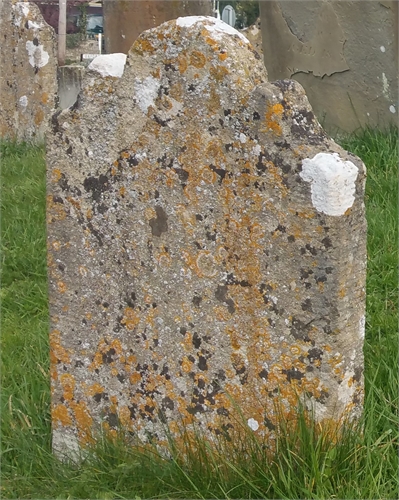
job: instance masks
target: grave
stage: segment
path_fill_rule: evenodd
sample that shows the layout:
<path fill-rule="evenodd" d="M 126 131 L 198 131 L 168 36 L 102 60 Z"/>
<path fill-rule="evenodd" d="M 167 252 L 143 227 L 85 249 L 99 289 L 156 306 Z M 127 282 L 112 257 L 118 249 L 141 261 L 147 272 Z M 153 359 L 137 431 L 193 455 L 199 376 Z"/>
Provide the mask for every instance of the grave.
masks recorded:
<path fill-rule="evenodd" d="M 269 82 L 262 60 L 242 34 L 213 17 L 184 17 L 144 32 L 134 43 L 125 61 L 123 54 L 98 57 L 89 67 L 76 105 L 54 115 L 48 139 L 48 265 L 49 273 L 53 446 L 58 456 L 74 456 L 82 446 L 91 442 L 100 428 L 114 435 L 121 429 L 144 442 L 167 446 L 167 430 L 176 438 L 183 427 L 189 432 L 200 429 L 209 440 L 240 431 L 234 408 L 240 407 L 245 424 L 261 439 L 272 440 L 280 418 L 291 418 L 300 399 L 306 403 L 322 426 L 361 415 L 363 398 L 363 346 L 365 318 L 366 226 L 364 208 L 365 167 L 361 161 L 329 138 L 315 118 L 303 89 L 295 80 Z"/>
<path fill-rule="evenodd" d="M 0 84 L 1 101 L 2 105 L 0 111 L 0 138 L 12 140 L 25 140 L 37 142 L 43 141 L 49 118 L 54 112 L 57 87 L 57 76 L 56 43 L 54 31 L 44 20 L 38 8 L 34 3 L 3 0 L 1 7 L 0 30 L 2 39 L 0 58 L 1 71 Z"/>

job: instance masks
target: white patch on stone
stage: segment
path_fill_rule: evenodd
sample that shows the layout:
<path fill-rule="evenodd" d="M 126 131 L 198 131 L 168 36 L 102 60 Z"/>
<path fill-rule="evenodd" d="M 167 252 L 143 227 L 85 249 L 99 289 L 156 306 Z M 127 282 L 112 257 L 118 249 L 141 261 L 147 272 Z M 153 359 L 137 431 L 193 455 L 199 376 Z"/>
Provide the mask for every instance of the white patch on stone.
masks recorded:
<path fill-rule="evenodd" d="M 254 431 L 258 430 L 259 426 L 259 425 L 258 421 L 252 418 L 249 418 L 247 422 L 248 426 Z"/>
<path fill-rule="evenodd" d="M 235 35 L 239 37 L 243 42 L 250 44 L 249 40 L 241 33 L 234 28 L 229 25 L 221 20 L 213 17 L 207 16 L 189 16 L 187 17 L 181 17 L 176 20 L 176 25 L 180 27 L 190 27 L 199 22 L 209 22 L 213 25 L 205 24 L 204 23 L 204 27 L 212 34 L 214 39 L 221 40 L 224 34 Z"/>
<path fill-rule="evenodd" d="M 259 144 L 255 145 L 252 151 L 254 155 L 258 156 L 260 154 L 261 150 L 261 148 Z"/>
<path fill-rule="evenodd" d="M 353 370 L 346 371 L 343 379 L 341 383 L 338 387 L 338 400 L 345 406 L 350 403 L 354 394 L 355 390 L 355 384 L 352 383 L 349 387 L 349 383 L 355 374 Z"/>
<path fill-rule="evenodd" d="M 14 7 L 13 7 L 16 12 L 15 23 L 15 25 L 19 27 L 21 23 L 23 17 L 27 17 L 29 13 L 30 12 L 29 7 L 26 3 L 22 2 L 17 2 L 19 3 L 16 3 Z"/>
<path fill-rule="evenodd" d="M 114 54 L 99 55 L 92 61 L 88 67 L 89 70 L 96 71 L 104 77 L 108 77 L 107 76 L 120 78 L 123 74 L 124 69 L 126 61 L 126 54 L 118 53 L 112 53 Z"/>
<path fill-rule="evenodd" d="M 384 53 L 385 53 L 386 50 L 384 46 L 380 46 L 380 51 Z"/>
<path fill-rule="evenodd" d="M 31 29 L 39 29 L 43 26 L 42 25 L 32 21 L 28 20 L 28 28 Z"/>
<path fill-rule="evenodd" d="M 49 53 L 44 50 L 42 45 L 36 45 L 31 41 L 26 41 L 26 49 L 28 53 L 29 57 L 29 62 L 32 67 L 37 67 L 39 68 L 45 66 L 49 61 Z"/>
<path fill-rule="evenodd" d="M 242 144 L 243 142 L 243 144 L 247 142 L 247 138 L 245 134 L 241 133 L 240 134 L 239 139 Z"/>
<path fill-rule="evenodd" d="M 152 76 L 148 76 L 143 80 L 136 79 L 134 86 L 135 92 L 135 96 L 137 99 L 138 105 L 142 112 L 146 114 L 149 107 L 154 105 L 155 100 L 157 97 L 160 86 L 160 80 L 156 79 Z"/>
<path fill-rule="evenodd" d="M 365 327 L 366 319 L 364 314 L 359 320 L 359 335 L 361 339 L 364 339 L 365 337 Z"/>
<path fill-rule="evenodd" d="M 26 107 L 28 103 L 28 99 L 26 95 L 19 97 L 19 105 L 25 108 Z"/>
<path fill-rule="evenodd" d="M 385 74 L 386 73 L 382 73 L 382 78 L 383 90 L 383 94 L 386 96 L 384 97 L 389 97 L 389 83 L 387 78 Z"/>
<path fill-rule="evenodd" d="M 390 112 L 392 113 L 396 113 L 396 109 L 394 105 L 391 105 L 389 108 Z"/>
<path fill-rule="evenodd" d="M 358 173 L 358 169 L 351 161 L 344 161 L 339 157 L 338 153 L 318 153 L 313 159 L 305 158 L 302 163 L 302 171 L 299 176 L 306 182 L 311 182 L 311 196 L 313 206 L 320 212 L 333 216 L 340 216 L 344 214 L 348 208 L 352 207 L 355 200 L 355 183 Z"/>

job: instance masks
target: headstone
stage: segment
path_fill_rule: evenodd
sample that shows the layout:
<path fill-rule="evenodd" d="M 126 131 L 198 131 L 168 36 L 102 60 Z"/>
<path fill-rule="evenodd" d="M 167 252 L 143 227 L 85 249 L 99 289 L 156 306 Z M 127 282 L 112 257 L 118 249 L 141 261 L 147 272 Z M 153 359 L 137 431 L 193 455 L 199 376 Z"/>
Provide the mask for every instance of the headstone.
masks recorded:
<path fill-rule="evenodd" d="M 156 0 L 147 1 L 141 0 L 130 1 L 120 0 L 103 0 L 103 17 L 105 48 L 107 53 L 114 53 L 121 52 L 126 54 L 133 43 L 143 31 L 157 26 L 168 20 L 174 19 L 180 16 L 211 15 L 212 11 L 212 0 L 172 0 L 174 1 Z"/>
<path fill-rule="evenodd" d="M 212 17 L 187 17 L 174 20 L 141 34 L 132 47 L 125 62 L 116 56 L 113 65 L 99 57 L 88 72 L 76 105 L 55 115 L 48 139 L 48 257 L 50 288 L 53 446 L 58 455 L 71 455 L 93 437 L 100 426 L 112 434 L 123 428 L 144 441 L 153 440 L 161 446 L 167 445 L 166 427 L 176 437 L 182 424 L 188 432 L 200 428 L 208 438 L 238 431 L 233 416 L 238 404 L 247 425 L 259 438 L 273 436 L 280 416 L 289 418 L 299 399 L 307 401 L 321 424 L 359 416 L 363 407 L 363 348 L 365 303 L 366 228 L 363 199 L 365 172 L 363 162 L 330 139 L 316 120 L 301 85 L 291 80 L 269 83 L 262 61 L 242 34 Z"/>
<path fill-rule="evenodd" d="M 54 30 L 46 24 L 38 8 L 35 4 L 27 2 L 11 2 L 11 0 L 3 0 L 1 7 L 0 30 L 1 35 L 0 80 L 1 105 L 0 112 L 0 137 L 5 139 L 18 140 L 43 141 L 48 124 L 48 120 L 54 111 L 57 89 L 57 73 L 56 44 Z"/>
<path fill-rule="evenodd" d="M 399 109 L 398 66 L 398 15 L 399 3 L 393 0 L 357 2 L 338 2 L 334 0 L 306 0 L 299 2 L 295 0 L 271 0 L 266 2 L 259 2 L 262 31 L 264 60 L 271 79 L 293 78 L 303 85 L 316 115 L 325 128 L 334 132 L 340 131 L 351 132 L 366 126 L 385 128 L 392 124 L 397 125 Z"/>
<path fill-rule="evenodd" d="M 230 5 L 227 5 L 223 10 L 222 15 L 221 17 L 223 21 L 233 27 L 235 27 L 236 20 L 236 16 L 234 8 Z"/>

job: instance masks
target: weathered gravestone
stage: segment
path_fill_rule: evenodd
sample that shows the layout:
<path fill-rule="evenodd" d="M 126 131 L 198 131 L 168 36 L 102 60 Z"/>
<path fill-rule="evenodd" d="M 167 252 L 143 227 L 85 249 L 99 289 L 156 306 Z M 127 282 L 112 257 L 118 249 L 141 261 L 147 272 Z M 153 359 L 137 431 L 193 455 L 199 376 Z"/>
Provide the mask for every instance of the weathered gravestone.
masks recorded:
<path fill-rule="evenodd" d="M 56 44 L 54 30 L 44 20 L 38 8 L 34 3 L 3 0 L 1 5 L 0 28 L 1 35 L 0 80 L 1 105 L 0 110 L 0 137 L 13 140 L 26 140 L 43 141 L 48 124 L 48 120 L 54 111 L 57 88 L 57 75 Z"/>
<path fill-rule="evenodd" d="M 94 61 L 76 105 L 53 116 L 53 131 L 48 140 L 48 249 L 50 288 L 53 445 L 58 454 L 71 453 L 88 440 L 100 424 L 114 433 L 120 426 L 144 440 L 152 438 L 161 445 L 166 443 L 165 425 L 176 435 L 180 425 L 200 427 L 209 438 L 221 432 L 234 432 L 234 406 L 239 405 L 250 428 L 259 436 L 267 436 L 277 425 L 276 403 L 285 418 L 290 416 L 299 396 L 309 400 L 320 422 L 357 416 L 362 408 L 366 229 L 363 200 L 365 169 L 361 161 L 329 139 L 315 119 L 302 87 L 292 80 L 268 83 L 265 68 L 244 36 L 215 18 L 190 17 L 173 20 L 142 34 L 131 49 L 122 75 L 124 61 L 119 58 Z"/>

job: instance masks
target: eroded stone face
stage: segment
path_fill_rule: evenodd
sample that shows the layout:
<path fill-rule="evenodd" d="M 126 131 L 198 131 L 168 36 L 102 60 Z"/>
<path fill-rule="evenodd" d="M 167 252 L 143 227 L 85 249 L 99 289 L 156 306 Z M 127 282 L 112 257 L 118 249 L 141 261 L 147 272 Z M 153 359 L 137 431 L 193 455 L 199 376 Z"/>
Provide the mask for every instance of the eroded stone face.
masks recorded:
<path fill-rule="evenodd" d="M 54 112 L 57 89 L 57 64 L 55 52 L 56 44 L 54 30 L 44 20 L 37 6 L 33 3 L 4 0 L 1 6 L 0 28 L 1 34 L 1 55 L 0 59 L 1 71 L 0 88 L 1 98 L 0 121 L 0 137 L 6 139 L 43 141 L 49 118 Z"/>
<path fill-rule="evenodd" d="M 314 117 L 301 85 L 290 80 L 268 83 L 265 69 L 245 37 L 213 18 L 183 18 L 145 32 L 131 48 L 121 79 L 89 72 L 77 105 L 54 116 L 48 143 L 48 247 L 51 319 L 52 409 L 54 448 L 58 453 L 72 452 L 78 443 L 85 443 L 100 423 L 112 432 L 122 425 L 145 441 L 151 438 L 166 445 L 165 424 L 176 434 L 180 425 L 199 425 L 210 437 L 234 430 L 234 405 L 238 403 L 250 429 L 259 436 L 272 434 L 277 424 L 276 401 L 287 417 L 299 398 L 306 397 L 315 408 L 318 421 L 360 414 L 363 396 L 363 353 L 365 285 L 365 224 L 363 198 L 365 171 L 362 162 L 329 139 Z M 330 214 L 314 197 L 315 185 L 330 197 L 327 206 L 343 206 L 330 200 L 337 192 L 329 171 L 337 169 L 344 177 L 350 171 L 344 212 Z"/>

